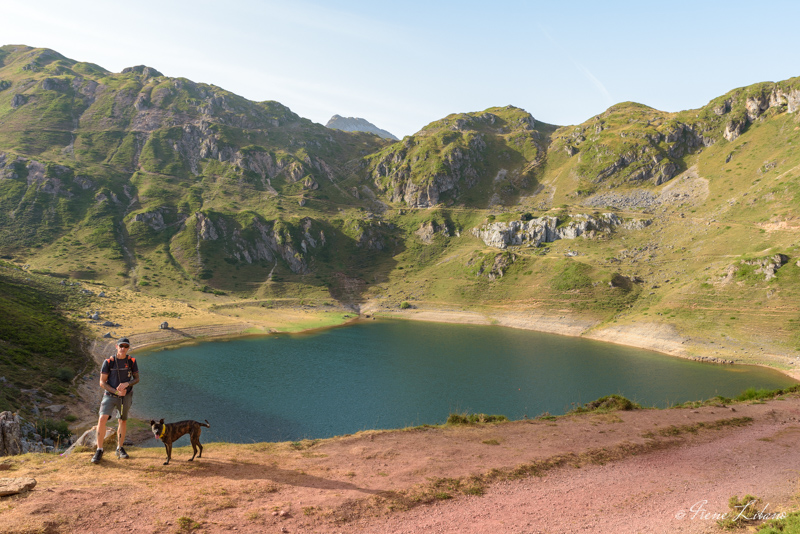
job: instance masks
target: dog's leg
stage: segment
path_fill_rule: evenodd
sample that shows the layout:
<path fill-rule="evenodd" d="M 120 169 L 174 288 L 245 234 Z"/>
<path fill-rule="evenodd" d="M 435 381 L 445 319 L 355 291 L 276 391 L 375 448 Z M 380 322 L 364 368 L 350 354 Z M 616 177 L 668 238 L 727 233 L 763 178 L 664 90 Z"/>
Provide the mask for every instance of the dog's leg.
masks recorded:
<path fill-rule="evenodd" d="M 189 462 L 193 461 L 198 452 L 197 450 L 196 437 L 194 431 L 190 436 L 190 440 L 193 450 L 193 457 L 188 460 Z"/>
<path fill-rule="evenodd" d="M 165 463 L 162 465 L 168 465 L 170 461 L 171 457 L 172 443 L 170 442 L 164 442 L 165 446 L 167 455 L 167 459 Z"/>
<path fill-rule="evenodd" d="M 196 442 L 196 443 L 199 448 L 199 453 L 197 457 L 201 459 L 202 455 L 203 447 L 199 440 L 202 432 L 202 428 L 200 427 L 204 424 L 200 423 L 199 423 L 196 429 L 195 435 L 193 437 L 193 441 Z"/>

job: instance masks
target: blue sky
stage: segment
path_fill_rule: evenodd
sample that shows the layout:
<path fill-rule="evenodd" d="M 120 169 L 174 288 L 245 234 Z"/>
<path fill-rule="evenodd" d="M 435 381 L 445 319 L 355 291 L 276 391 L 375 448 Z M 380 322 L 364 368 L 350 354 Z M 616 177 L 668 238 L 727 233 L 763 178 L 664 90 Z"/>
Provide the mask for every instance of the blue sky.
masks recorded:
<path fill-rule="evenodd" d="M 155 67 L 166 75 L 212 83 L 253 100 L 277 100 L 304 117 L 323 124 L 334 114 L 363 117 L 400 137 L 414 133 L 428 123 L 452 113 L 475 111 L 511 104 L 526 109 L 538 120 L 560 125 L 581 123 L 616 103 L 630 100 L 668 111 L 696 108 L 731 89 L 762 81 L 776 81 L 800 75 L 796 36 L 800 2 L 775 0 L 765 4 L 731 1 L 614 2 L 430 1 L 383 2 L 377 1 L 174 1 L 0 0 L 1 42 L 51 48 L 73 59 L 96 63 L 112 71 L 139 64 Z"/>

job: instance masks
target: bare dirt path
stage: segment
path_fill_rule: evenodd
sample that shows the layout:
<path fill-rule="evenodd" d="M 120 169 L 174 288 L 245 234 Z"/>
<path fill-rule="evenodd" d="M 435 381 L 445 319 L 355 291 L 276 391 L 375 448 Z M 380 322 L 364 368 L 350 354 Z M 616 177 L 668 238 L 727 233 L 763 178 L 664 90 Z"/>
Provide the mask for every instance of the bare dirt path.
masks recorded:
<path fill-rule="evenodd" d="M 708 532 L 716 528 L 713 520 L 690 517 L 692 507 L 705 500 L 704 510 L 724 514 L 730 496 L 751 493 L 763 498 L 775 512 L 794 505 L 800 477 L 800 395 L 767 403 L 687 409 L 624 411 L 509 423 L 366 432 L 317 442 L 246 444 L 206 444 L 203 457 L 190 464 L 188 448 L 174 449 L 172 464 L 163 467 L 164 448 L 130 448 L 131 460 L 118 460 L 109 453 L 101 465 L 91 465 L 89 450 L 64 457 L 42 454 L 5 458 L 0 462 L 0 477 L 34 477 L 38 483 L 33 492 L 0 500 L 0 522 L 3 532 L 315 532 L 319 533 L 484 532 Z"/>

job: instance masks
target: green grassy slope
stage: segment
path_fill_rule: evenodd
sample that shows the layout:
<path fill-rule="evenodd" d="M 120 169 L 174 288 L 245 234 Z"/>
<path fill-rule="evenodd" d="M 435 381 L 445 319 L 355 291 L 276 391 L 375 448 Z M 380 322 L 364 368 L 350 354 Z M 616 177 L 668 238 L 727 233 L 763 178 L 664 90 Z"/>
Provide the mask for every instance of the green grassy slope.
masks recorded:
<path fill-rule="evenodd" d="M 672 325 L 705 353 L 758 362 L 762 352 L 792 355 L 800 349 L 797 208 L 800 191 L 800 78 L 736 89 L 697 109 L 670 114 L 631 102 L 618 104 L 579 125 L 559 127 L 540 123 L 523 110 L 511 106 L 451 115 L 394 144 L 369 134 L 332 131 L 300 117 L 278 102 L 251 102 L 215 86 L 165 76 L 143 66 L 115 74 L 43 49 L 0 47 L 0 252 L 36 268 L 81 279 L 92 279 L 172 298 L 268 298 L 288 296 L 396 306 L 405 300 L 419 306 L 541 311 L 590 317 L 603 326 L 650 322 Z M 542 216 L 557 217 L 559 230 L 610 210 L 625 223 L 613 229 L 529 247 L 492 248 L 470 232 L 488 223 L 523 221 Z M 778 256 L 783 263 L 769 280 L 760 263 Z"/>
<path fill-rule="evenodd" d="M 85 300 L 76 286 L 61 286 L 53 279 L 25 272 L 5 262 L 0 262 L 0 358 L 0 374 L 3 378 L 3 386 L 0 390 L 0 411 L 8 410 L 17 411 L 24 407 L 29 408 L 29 393 L 23 394 L 20 390 L 39 390 L 35 395 L 42 397 L 48 405 L 64 403 L 75 389 L 73 379 L 85 371 L 90 361 L 82 347 L 82 329 L 72 316 Z"/>

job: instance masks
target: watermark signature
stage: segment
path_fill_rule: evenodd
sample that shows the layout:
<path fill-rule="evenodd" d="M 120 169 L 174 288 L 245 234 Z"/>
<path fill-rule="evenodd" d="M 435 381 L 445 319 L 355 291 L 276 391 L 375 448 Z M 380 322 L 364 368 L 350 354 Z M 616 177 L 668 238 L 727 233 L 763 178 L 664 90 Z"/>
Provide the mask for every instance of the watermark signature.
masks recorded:
<path fill-rule="evenodd" d="M 733 510 L 723 513 L 709 511 L 705 508 L 709 500 L 700 500 L 694 504 L 688 509 L 676 511 L 675 518 L 681 520 L 685 519 L 694 520 L 714 520 L 718 521 L 731 520 L 735 522 L 758 521 L 776 519 L 783 519 L 787 516 L 787 512 L 779 512 L 767 513 L 768 503 L 764 505 L 763 509 L 759 511 L 755 509 L 757 501 L 750 501 L 739 506 L 735 506 Z"/>

